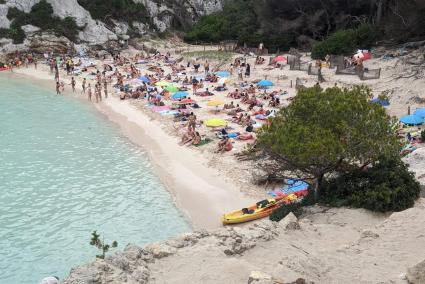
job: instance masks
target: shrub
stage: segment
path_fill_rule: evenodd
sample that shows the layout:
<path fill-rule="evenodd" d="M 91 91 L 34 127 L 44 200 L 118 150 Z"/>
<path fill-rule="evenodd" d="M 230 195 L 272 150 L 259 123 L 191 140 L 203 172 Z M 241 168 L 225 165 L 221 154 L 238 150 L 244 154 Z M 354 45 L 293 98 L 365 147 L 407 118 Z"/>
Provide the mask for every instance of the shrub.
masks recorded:
<path fill-rule="evenodd" d="M 302 207 L 300 203 L 292 203 L 294 204 L 290 204 L 282 206 L 274 210 L 272 214 L 270 216 L 270 220 L 273 221 L 278 222 L 285 218 L 288 214 L 292 212 L 297 217 L 302 214 Z"/>
<path fill-rule="evenodd" d="M 331 35 L 325 40 L 321 42 L 314 44 L 311 55 L 313 59 L 324 58 L 327 54 L 344 55 L 352 54 L 356 48 L 356 36 L 355 31 L 350 29 L 351 30 L 342 30 L 338 31 Z"/>
<path fill-rule="evenodd" d="M 425 130 L 422 130 L 421 133 L 421 139 L 422 143 L 425 143 Z"/>
<path fill-rule="evenodd" d="M 391 211 L 402 211 L 414 205 L 414 201 L 419 197 L 420 189 L 420 185 L 415 179 L 413 173 L 409 172 L 407 166 L 400 158 L 394 159 L 382 159 L 371 168 L 364 170 L 360 170 L 340 175 L 339 177 L 328 180 L 324 184 L 321 200 L 334 206 L 349 206 L 368 209 L 374 211 L 384 212 Z"/>
<path fill-rule="evenodd" d="M 342 55 L 352 55 L 356 49 L 361 48 L 370 48 L 375 42 L 378 37 L 377 29 L 373 26 L 364 24 L 355 29 L 341 30 L 336 32 L 332 34 L 326 39 L 322 41 L 317 43 L 313 46 L 312 53 L 312 59 L 323 59 L 327 54 Z"/>
<path fill-rule="evenodd" d="M 149 18 L 145 6 L 141 3 L 137 3 L 132 0 L 78 0 L 77 2 L 83 7 L 90 12 L 92 18 L 106 22 L 108 22 L 112 19 L 121 21 L 124 20 L 130 23 L 133 21 L 144 22 L 148 22 Z"/>

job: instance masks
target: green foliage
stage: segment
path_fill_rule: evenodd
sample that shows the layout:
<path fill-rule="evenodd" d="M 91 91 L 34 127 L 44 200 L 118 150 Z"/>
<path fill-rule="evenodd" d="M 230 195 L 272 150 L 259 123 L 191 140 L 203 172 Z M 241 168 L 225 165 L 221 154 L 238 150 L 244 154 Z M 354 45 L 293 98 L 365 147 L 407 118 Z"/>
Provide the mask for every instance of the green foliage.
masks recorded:
<path fill-rule="evenodd" d="M 425 142 L 425 130 L 422 130 L 421 133 L 421 140 L 424 144 Z"/>
<path fill-rule="evenodd" d="M 347 173 L 343 174 L 324 183 L 322 201 L 323 201 L 335 206 L 351 206 L 361 208 L 365 208 L 374 211 L 384 212 L 391 211 L 401 211 L 413 206 L 415 200 L 419 197 L 420 189 L 420 184 L 416 181 L 413 173 L 409 172 L 407 165 L 401 161 L 400 157 L 390 159 L 384 158 L 375 163 L 372 167 L 365 170 L 360 169 Z"/>
<path fill-rule="evenodd" d="M 78 3 L 87 10 L 88 10 L 93 18 L 99 20 L 109 23 L 111 19 L 123 21 L 124 20 L 131 24 L 133 21 L 144 22 L 148 22 L 148 14 L 145 7 L 142 3 L 136 3 L 132 0 L 78 0 Z"/>
<path fill-rule="evenodd" d="M 236 0 L 232 1 L 227 1 L 223 7 L 223 11 L 210 15 L 202 17 L 185 36 L 185 40 L 192 43 L 199 42 L 217 42 L 225 40 L 236 40 L 241 44 L 245 43 L 249 46 L 257 46 L 262 41 L 268 48 L 275 49 L 279 48 L 288 49 L 295 43 L 294 35 L 286 33 L 276 33 L 268 30 L 259 30 L 260 25 L 259 14 L 257 10 L 258 2 L 250 0 Z"/>
<path fill-rule="evenodd" d="M 281 206 L 273 211 L 269 218 L 272 221 L 278 222 L 285 218 L 288 214 L 292 212 L 297 217 L 301 215 L 302 213 L 302 205 L 299 203 L 293 203 Z"/>
<path fill-rule="evenodd" d="M 361 25 L 356 29 L 340 30 L 332 34 L 326 39 L 323 41 L 316 43 L 313 47 L 311 55 L 313 59 L 323 59 L 327 54 L 340 55 L 352 55 L 356 49 L 361 48 L 368 48 L 372 46 L 375 42 L 378 37 L 377 31 L 373 26 L 364 24 L 365 25 Z"/>
<path fill-rule="evenodd" d="M 25 25 L 30 24 L 38 27 L 43 31 L 52 31 L 60 36 L 64 36 L 73 41 L 77 40 L 78 31 L 80 29 L 76 23 L 74 18 L 68 17 L 61 19 L 53 15 L 53 8 L 46 0 L 42 0 L 32 7 L 30 13 L 26 13 L 15 8 L 9 8 L 7 16 L 12 22 L 6 37 L 13 39 L 14 43 L 22 43 L 25 38 L 25 34 L 21 27 Z"/>
<path fill-rule="evenodd" d="M 281 206 L 273 211 L 269 218 L 272 221 L 278 222 L 285 218 L 291 211 L 295 216 L 299 217 L 303 212 L 303 207 L 306 206 L 314 205 L 315 201 L 314 194 L 312 194 L 312 192 L 313 188 L 309 187 L 309 192 L 300 202 L 288 204 L 288 205 Z"/>
<path fill-rule="evenodd" d="M 292 103 L 288 107 L 281 110 L 272 121 L 271 125 L 263 127 L 259 132 L 257 147 L 262 153 L 270 157 L 276 164 L 271 174 L 283 176 L 285 172 L 289 171 L 301 173 L 306 177 L 316 179 L 318 194 L 320 190 L 320 183 L 325 174 L 340 171 L 349 171 L 374 162 L 381 156 L 392 157 L 398 155 L 400 146 L 391 128 L 390 119 L 381 105 L 368 103 L 371 97 L 370 90 L 365 87 L 355 87 L 351 89 L 343 89 L 336 87 L 323 90 L 319 87 L 301 89 Z"/>
<path fill-rule="evenodd" d="M 106 254 L 109 250 L 111 248 L 116 248 L 118 245 L 119 244 L 115 241 L 113 241 L 111 245 L 107 244 L 105 244 L 103 240 L 100 239 L 100 235 L 95 231 L 92 232 L 92 237 L 90 243 L 90 245 L 94 246 L 100 250 L 101 250 L 102 253 L 100 255 L 96 255 L 97 258 L 104 259 Z"/>

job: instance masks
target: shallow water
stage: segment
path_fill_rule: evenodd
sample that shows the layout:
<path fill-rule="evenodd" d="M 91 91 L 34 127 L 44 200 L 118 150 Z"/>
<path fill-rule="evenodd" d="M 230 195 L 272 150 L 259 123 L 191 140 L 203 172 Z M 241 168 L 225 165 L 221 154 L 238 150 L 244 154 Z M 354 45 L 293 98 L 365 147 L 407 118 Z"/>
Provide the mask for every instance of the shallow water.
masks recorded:
<path fill-rule="evenodd" d="M 56 275 L 62 278 L 68 274 L 71 267 L 81 264 L 94 258 L 98 251 L 89 245 L 90 235 L 93 230 L 100 232 L 107 242 L 118 241 L 120 250 L 129 242 L 140 244 L 165 239 L 190 230 L 189 225 L 173 204 L 171 197 L 154 173 L 146 154 L 120 134 L 119 130 L 94 110 L 92 106 L 69 96 L 57 96 L 53 92 L 13 79 L 0 77 L 0 283 L 37 283 L 45 276 Z"/>

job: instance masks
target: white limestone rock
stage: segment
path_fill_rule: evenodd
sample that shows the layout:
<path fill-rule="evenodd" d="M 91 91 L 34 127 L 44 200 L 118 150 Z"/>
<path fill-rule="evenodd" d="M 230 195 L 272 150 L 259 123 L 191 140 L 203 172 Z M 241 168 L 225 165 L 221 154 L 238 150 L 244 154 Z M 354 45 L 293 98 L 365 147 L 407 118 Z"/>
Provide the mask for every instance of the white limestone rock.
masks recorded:
<path fill-rule="evenodd" d="M 22 25 L 22 30 L 24 31 L 27 36 L 36 32 L 40 31 L 40 28 L 37 27 L 32 25 L 24 25 L 23 27 Z"/>
<path fill-rule="evenodd" d="M 291 212 L 281 221 L 281 222 L 280 226 L 286 230 L 299 230 L 300 228 L 297 217 Z"/>
<path fill-rule="evenodd" d="M 3 4 L 1 4 L 0 7 L 0 28 L 9 28 L 10 26 L 10 22 L 8 18 L 7 19 L 7 15 L 9 7 L 7 5 Z"/>
<path fill-rule="evenodd" d="M 118 39 L 117 35 L 105 27 L 105 25 L 99 22 L 97 22 L 93 21 L 85 27 L 85 29 L 79 33 L 79 38 L 83 41 L 92 44 L 99 44 L 104 43 L 110 40 L 116 40 Z"/>
<path fill-rule="evenodd" d="M 406 276 L 409 283 L 414 284 L 420 284 L 425 283 L 425 260 L 421 262 L 412 267 L 408 268 L 408 270 Z"/>

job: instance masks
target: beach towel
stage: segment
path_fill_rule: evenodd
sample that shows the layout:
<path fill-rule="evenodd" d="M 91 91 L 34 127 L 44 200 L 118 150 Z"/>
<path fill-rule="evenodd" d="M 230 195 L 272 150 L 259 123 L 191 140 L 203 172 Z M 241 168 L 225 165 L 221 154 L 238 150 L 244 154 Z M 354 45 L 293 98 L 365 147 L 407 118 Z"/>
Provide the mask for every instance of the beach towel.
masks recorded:
<path fill-rule="evenodd" d="M 213 141 L 213 140 L 209 138 L 204 138 L 206 139 L 201 140 L 200 144 L 196 145 L 194 145 L 192 146 L 199 147 L 203 146 L 207 144 L 208 144 Z"/>
<path fill-rule="evenodd" d="M 156 106 L 152 108 L 152 111 L 155 112 L 160 113 L 158 112 L 168 111 L 172 109 L 168 106 Z"/>
<path fill-rule="evenodd" d="M 276 197 L 284 195 L 300 193 L 303 193 L 307 191 L 308 191 L 309 184 L 301 180 L 299 180 L 290 179 L 286 182 L 289 183 L 281 188 L 268 192 L 269 196 Z"/>

